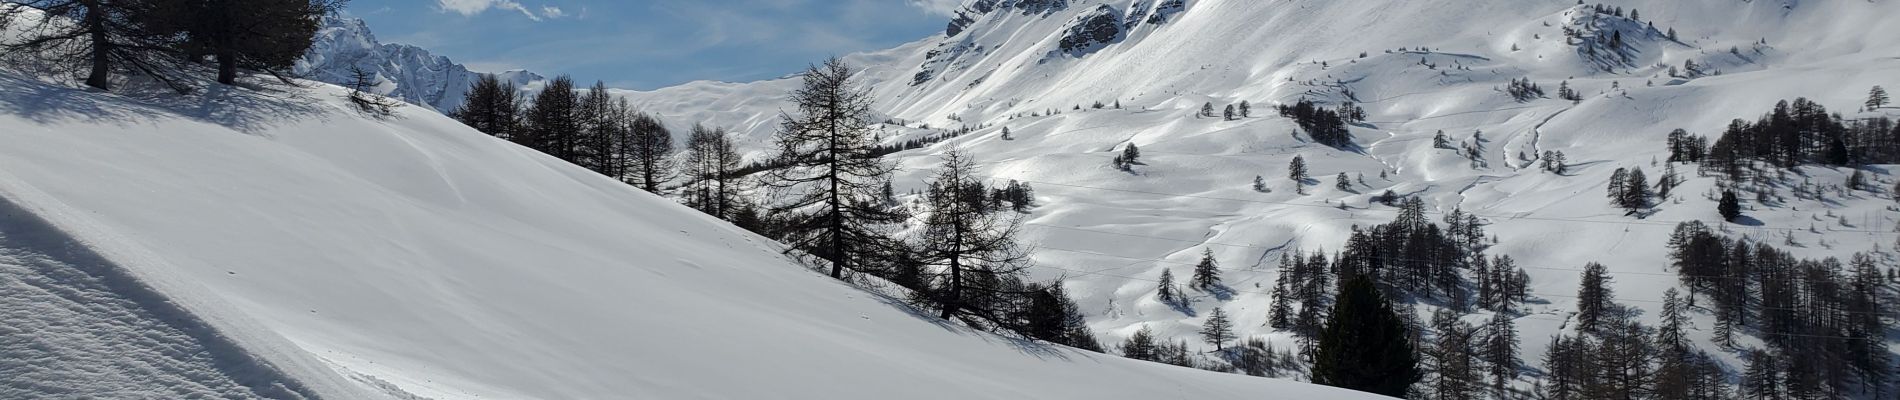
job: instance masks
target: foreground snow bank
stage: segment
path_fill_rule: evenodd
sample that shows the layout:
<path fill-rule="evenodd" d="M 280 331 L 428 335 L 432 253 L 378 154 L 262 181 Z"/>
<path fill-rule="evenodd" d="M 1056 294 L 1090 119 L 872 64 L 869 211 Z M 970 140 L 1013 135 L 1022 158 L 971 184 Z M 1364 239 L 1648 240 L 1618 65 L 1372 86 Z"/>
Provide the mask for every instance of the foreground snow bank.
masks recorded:
<path fill-rule="evenodd" d="M 109 258 L 130 258 L 126 268 L 271 363 L 282 366 L 325 397 L 520 398 L 910 398 L 1369 397 L 1312 385 L 1170 367 L 1018 341 L 940 324 L 883 298 L 811 273 L 778 255 L 778 245 L 654 196 L 473 131 L 437 114 L 410 108 L 389 119 L 368 118 L 349 110 L 334 87 L 265 94 L 225 91 L 189 98 L 136 98 L 84 92 L 0 72 L 0 193 L 97 247 Z"/>

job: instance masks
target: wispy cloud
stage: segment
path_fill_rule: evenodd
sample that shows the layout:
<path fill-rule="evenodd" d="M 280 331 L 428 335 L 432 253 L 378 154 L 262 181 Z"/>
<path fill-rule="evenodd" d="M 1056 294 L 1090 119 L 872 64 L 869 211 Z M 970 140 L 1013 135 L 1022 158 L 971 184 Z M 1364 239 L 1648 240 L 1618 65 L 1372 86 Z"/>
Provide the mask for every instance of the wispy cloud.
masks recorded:
<path fill-rule="evenodd" d="M 513 10 L 519 12 L 528 18 L 535 21 L 541 21 L 542 17 L 537 15 L 527 7 L 517 2 L 510 0 L 437 0 L 438 4 L 443 10 L 469 16 L 476 15 L 491 9 Z M 558 12 L 558 8 L 553 9 Z"/>
<path fill-rule="evenodd" d="M 905 0 L 911 5 L 931 13 L 943 16 L 954 16 L 954 12 L 966 1 L 962 0 Z"/>

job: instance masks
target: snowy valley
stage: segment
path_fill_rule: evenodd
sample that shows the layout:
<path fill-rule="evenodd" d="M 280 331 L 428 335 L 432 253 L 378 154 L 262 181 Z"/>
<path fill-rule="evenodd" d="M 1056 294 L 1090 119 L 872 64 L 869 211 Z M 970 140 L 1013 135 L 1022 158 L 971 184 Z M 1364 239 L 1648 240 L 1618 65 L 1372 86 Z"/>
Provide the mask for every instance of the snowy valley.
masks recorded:
<path fill-rule="evenodd" d="M 996 190 L 984 215 L 1020 223 L 1022 281 L 1057 285 L 1103 352 L 1092 352 L 940 315 L 896 273 L 866 273 L 835 281 L 824 262 L 786 250 L 809 238 L 786 234 L 773 203 L 796 197 L 770 184 L 787 118 L 801 116 L 802 76 L 747 83 L 703 81 L 650 91 L 604 88 L 600 93 L 654 118 L 680 153 L 667 161 L 688 169 L 695 125 L 729 131 L 735 187 L 750 217 L 702 215 L 703 182 L 683 173 L 646 191 L 624 166 L 603 177 L 583 153 L 544 155 L 514 132 L 486 134 L 455 118 L 484 74 L 415 46 L 380 43 L 361 20 L 328 17 L 291 71 L 309 81 L 251 83 L 178 96 L 145 85 L 106 93 L 12 67 L 0 67 L 0 375 L 0 398 L 164 398 L 181 397 L 382 399 L 565 398 L 1383 398 L 1311 383 L 1325 312 L 1345 300 L 1339 283 L 1353 273 L 1373 273 L 1410 329 L 1423 376 L 1409 398 L 1736 398 L 1766 390 L 1784 398 L 1892 399 L 1900 390 L 1895 305 L 1900 295 L 1900 130 L 1878 121 L 1900 117 L 1900 107 L 1870 101 L 1870 88 L 1900 86 L 1900 3 L 1889 1 L 1619 1 L 968 0 L 938 34 L 887 50 L 845 55 L 888 173 L 888 194 L 862 200 L 910 215 L 878 229 L 908 242 L 929 235 L 947 155 L 970 157 L 966 179 Z M 493 75 L 525 106 L 558 79 L 512 70 Z M 349 88 L 410 103 L 385 116 L 356 108 Z M 1182 348 L 1178 357 L 1127 351 L 1137 336 Z M 1209 324 L 1225 324 L 1233 337 L 1202 343 Z M 1674 394 L 1667 385 L 1723 389 L 1721 393 Z M 1500 329 L 1516 346 L 1496 357 Z M 1211 270 L 1218 284 L 1192 282 Z"/>

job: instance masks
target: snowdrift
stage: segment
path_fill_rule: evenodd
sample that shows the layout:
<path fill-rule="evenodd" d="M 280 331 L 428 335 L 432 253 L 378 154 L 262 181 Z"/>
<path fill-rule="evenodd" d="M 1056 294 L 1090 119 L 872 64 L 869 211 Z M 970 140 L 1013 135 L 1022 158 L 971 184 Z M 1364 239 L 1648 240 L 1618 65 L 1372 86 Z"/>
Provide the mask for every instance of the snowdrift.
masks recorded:
<path fill-rule="evenodd" d="M 565 398 L 744 399 L 771 398 L 1372 398 L 1331 388 L 1151 364 L 969 331 L 909 312 L 894 301 L 831 280 L 785 260 L 776 244 L 655 196 L 463 127 L 449 118 L 411 106 L 388 118 L 371 118 L 350 109 L 338 87 L 215 90 L 191 97 L 102 95 L 0 71 L 0 196 L 93 250 L 130 280 L 198 319 L 291 385 L 322 398 Z M 45 360 L 59 367 L 94 368 L 115 360 Z M 52 385 L 86 385 L 81 376 Z M 201 385 L 193 374 L 175 385 Z"/>

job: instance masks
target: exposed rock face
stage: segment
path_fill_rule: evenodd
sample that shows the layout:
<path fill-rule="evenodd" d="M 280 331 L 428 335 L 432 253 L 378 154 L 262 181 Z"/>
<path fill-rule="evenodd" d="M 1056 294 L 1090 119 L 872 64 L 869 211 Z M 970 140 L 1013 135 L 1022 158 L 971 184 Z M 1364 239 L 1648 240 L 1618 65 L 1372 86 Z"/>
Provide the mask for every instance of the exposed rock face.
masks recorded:
<path fill-rule="evenodd" d="M 1122 16 L 1115 8 L 1103 4 L 1091 12 L 1079 16 L 1066 27 L 1058 46 L 1062 52 L 1076 55 L 1084 55 L 1121 39 L 1123 35 Z"/>

